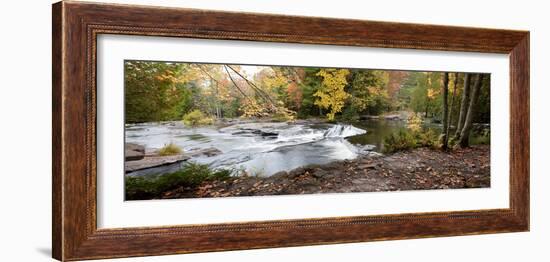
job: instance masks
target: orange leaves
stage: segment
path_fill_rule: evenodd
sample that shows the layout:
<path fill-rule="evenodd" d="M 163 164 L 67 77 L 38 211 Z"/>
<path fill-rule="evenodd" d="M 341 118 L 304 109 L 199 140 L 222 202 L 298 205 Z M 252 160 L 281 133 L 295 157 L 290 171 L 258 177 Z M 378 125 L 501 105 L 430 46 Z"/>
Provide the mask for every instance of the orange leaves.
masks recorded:
<path fill-rule="evenodd" d="M 300 109 L 303 97 L 303 92 L 295 82 L 291 82 L 287 87 L 287 93 L 289 97 L 290 102 L 294 109 L 298 110 Z"/>

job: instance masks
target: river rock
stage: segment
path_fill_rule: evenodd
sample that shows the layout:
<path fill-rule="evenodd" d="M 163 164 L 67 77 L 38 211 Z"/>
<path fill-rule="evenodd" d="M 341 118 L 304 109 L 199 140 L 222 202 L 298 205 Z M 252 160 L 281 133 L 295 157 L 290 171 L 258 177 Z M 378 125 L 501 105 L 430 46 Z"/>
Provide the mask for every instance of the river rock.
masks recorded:
<path fill-rule="evenodd" d="M 359 165 L 358 168 L 359 169 L 363 170 L 368 169 L 377 169 L 378 165 L 377 163 L 370 163 L 372 164 L 367 164 Z"/>
<path fill-rule="evenodd" d="M 125 161 L 134 161 L 143 159 L 145 155 L 145 147 L 142 146 L 137 144 L 131 143 L 125 143 Z"/>
<path fill-rule="evenodd" d="M 278 133 L 274 132 L 263 132 L 262 130 L 261 135 L 262 137 L 267 138 L 276 138 L 278 137 Z"/>
<path fill-rule="evenodd" d="M 135 161 L 131 161 L 125 162 L 125 173 L 135 175 L 141 175 L 157 173 L 165 173 L 174 169 L 176 172 L 179 168 L 181 163 L 189 159 L 189 156 L 180 154 L 181 155 L 163 156 L 147 156 L 140 160 Z"/>
<path fill-rule="evenodd" d="M 384 116 L 384 119 L 389 120 L 400 120 L 400 115 L 398 114 L 394 114 L 396 115 L 388 115 Z"/>
<path fill-rule="evenodd" d="M 371 115 L 361 115 L 360 117 L 359 115 L 359 120 L 376 120 L 380 118 L 379 116 Z"/>
<path fill-rule="evenodd" d="M 195 151 L 191 151 L 186 154 L 190 156 L 193 157 L 205 156 L 208 157 L 216 156 L 223 153 L 219 149 L 211 147 L 211 148 L 202 149 Z"/>

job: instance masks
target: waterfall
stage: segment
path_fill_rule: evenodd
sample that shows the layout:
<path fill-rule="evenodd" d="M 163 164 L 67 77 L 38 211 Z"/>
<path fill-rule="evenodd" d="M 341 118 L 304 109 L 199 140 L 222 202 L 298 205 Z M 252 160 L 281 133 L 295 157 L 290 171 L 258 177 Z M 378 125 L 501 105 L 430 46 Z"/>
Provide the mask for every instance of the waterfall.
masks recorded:
<path fill-rule="evenodd" d="M 365 134 L 367 130 L 360 129 L 355 127 L 351 125 L 345 125 L 337 124 L 329 129 L 324 133 L 324 137 L 341 137 L 343 138 L 352 136 L 356 135 Z"/>

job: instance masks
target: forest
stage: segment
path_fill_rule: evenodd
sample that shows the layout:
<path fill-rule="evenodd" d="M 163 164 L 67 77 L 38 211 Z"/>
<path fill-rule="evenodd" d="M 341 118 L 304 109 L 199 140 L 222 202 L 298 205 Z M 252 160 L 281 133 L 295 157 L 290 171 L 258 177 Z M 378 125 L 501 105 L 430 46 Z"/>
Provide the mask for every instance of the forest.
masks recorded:
<path fill-rule="evenodd" d="M 125 99 L 127 191 L 132 199 L 155 198 L 204 197 L 292 193 L 308 193 L 308 189 L 289 182 L 296 176 L 312 179 L 321 184 L 314 191 L 332 192 L 343 188 L 332 188 L 333 184 L 346 184 L 359 191 L 441 188 L 488 187 L 490 128 L 490 74 L 461 72 L 412 71 L 336 68 L 216 64 L 143 61 L 129 60 L 124 63 Z M 352 177 L 347 170 L 361 169 L 363 161 L 376 166 L 387 162 L 373 157 L 393 154 L 404 163 L 431 163 L 428 169 L 419 164 L 418 179 L 395 178 L 397 186 L 379 189 L 383 186 L 364 185 L 362 189 L 344 177 Z M 372 176 L 379 175 L 384 184 L 388 184 L 386 172 L 406 176 L 414 166 L 407 166 L 405 171 L 397 162 L 385 168 L 365 171 Z M 332 178 L 317 176 L 327 170 L 343 175 Z M 274 190 L 268 192 L 258 191 L 258 184 L 269 183 L 262 190 Z M 247 177 L 246 182 L 235 177 Z M 432 181 L 420 184 L 414 181 Z M 317 169 L 304 169 L 313 166 Z"/>
<path fill-rule="evenodd" d="M 291 121 L 296 119 L 323 118 L 329 121 L 353 122 L 358 120 L 363 116 L 381 115 L 393 112 L 406 111 L 418 113 L 419 117 L 438 123 L 443 123 L 445 132 L 455 131 L 454 138 L 457 142 L 462 133 L 469 134 L 472 123 L 490 123 L 490 75 L 465 73 L 402 71 L 300 67 L 266 66 L 249 66 L 214 64 L 178 63 L 139 61 L 126 61 L 125 66 L 125 122 L 131 123 L 182 120 L 188 114 L 196 115 L 204 121 L 227 118 L 269 118 L 282 121 Z M 242 69 L 252 67 L 254 72 L 250 73 Z M 462 145 L 467 146 L 466 140 Z"/>

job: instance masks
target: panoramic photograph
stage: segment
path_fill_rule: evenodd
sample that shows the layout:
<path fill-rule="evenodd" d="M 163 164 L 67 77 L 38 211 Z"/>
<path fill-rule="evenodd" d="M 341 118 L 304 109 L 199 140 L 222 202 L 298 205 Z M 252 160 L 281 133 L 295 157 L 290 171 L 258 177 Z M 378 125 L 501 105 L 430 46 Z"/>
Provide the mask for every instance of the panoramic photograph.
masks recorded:
<path fill-rule="evenodd" d="M 490 74 L 470 72 L 409 71 L 373 69 L 224 64 L 127 60 L 124 64 L 125 163 L 124 182 L 126 200 L 229 197 L 422 190 L 446 190 L 490 187 Z"/>

